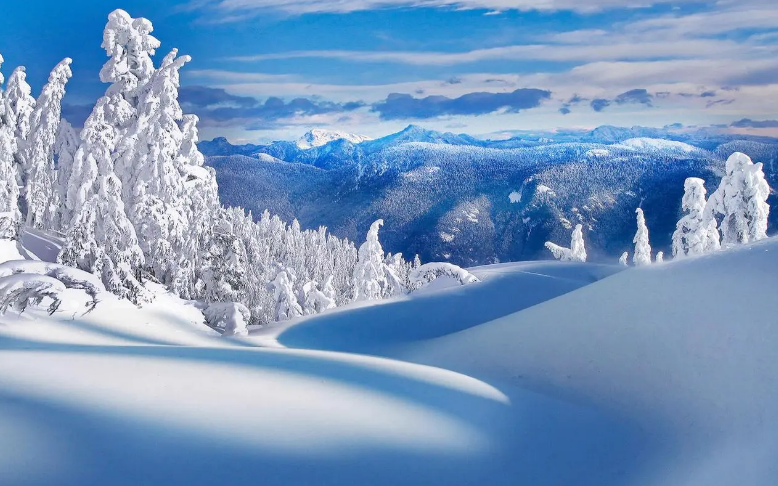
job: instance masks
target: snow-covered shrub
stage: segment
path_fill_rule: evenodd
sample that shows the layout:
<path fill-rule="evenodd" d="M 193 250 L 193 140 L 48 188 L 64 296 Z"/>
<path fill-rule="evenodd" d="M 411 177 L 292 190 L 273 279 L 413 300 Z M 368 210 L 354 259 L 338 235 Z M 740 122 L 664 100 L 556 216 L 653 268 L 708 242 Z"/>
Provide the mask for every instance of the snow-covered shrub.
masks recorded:
<path fill-rule="evenodd" d="M 318 288 L 318 283 L 314 281 L 309 281 L 302 287 L 303 299 L 303 304 L 302 306 L 304 315 L 312 315 L 317 314 L 329 309 L 335 308 L 336 304 L 334 299 Z"/>
<path fill-rule="evenodd" d="M 562 261 L 585 262 L 587 258 L 587 255 L 582 234 L 582 225 L 578 224 L 574 229 L 571 236 L 571 247 L 569 248 L 562 247 L 551 242 L 546 242 L 545 246 L 553 255 L 555 259 Z"/>
<path fill-rule="evenodd" d="M 53 301 L 48 308 L 49 314 L 54 314 L 61 304 L 61 295 L 65 290 L 65 285 L 60 281 L 54 278 L 42 275 L 20 273 L 0 277 L 0 312 L 4 313 L 11 307 L 22 313 L 30 305 L 39 305 L 46 297 Z"/>
<path fill-rule="evenodd" d="M 661 251 L 660 251 L 656 254 L 655 261 L 657 263 L 662 263 L 664 260 L 664 253 Z"/>
<path fill-rule="evenodd" d="M 65 288 L 83 290 L 91 299 L 86 305 L 88 310 L 92 310 L 99 301 L 99 295 L 107 291 L 99 277 L 75 268 L 49 262 L 29 260 L 10 260 L 0 264 L 0 278 L 15 275 L 35 275 L 49 277 L 62 283 Z"/>
<path fill-rule="evenodd" d="M 675 231 L 672 236 L 672 248 L 673 256 L 677 258 L 687 256 L 701 255 L 710 251 L 715 251 L 720 247 L 719 234 L 714 220 L 710 218 L 705 219 L 705 210 L 706 202 L 705 198 L 706 190 L 702 179 L 692 177 L 685 180 L 684 187 L 684 195 L 682 201 L 682 210 L 687 213 L 678 221 Z"/>
<path fill-rule="evenodd" d="M 770 208 L 766 201 L 770 192 L 769 186 L 764 176 L 762 163 L 753 163 L 747 155 L 736 151 L 728 159 L 726 163 L 726 174 L 722 179 L 718 188 L 710 197 L 705 208 L 705 216 L 708 221 L 718 218 L 722 218 L 719 226 L 723 244 L 742 244 L 766 238 L 767 224 Z"/>
<path fill-rule="evenodd" d="M 248 334 L 247 325 L 252 313 L 245 305 L 235 302 L 219 302 L 208 304 L 203 311 L 207 323 L 212 327 L 221 330 L 223 336 L 227 336 L 240 335 L 244 336 Z"/>
<path fill-rule="evenodd" d="M 412 270 L 410 277 L 411 287 L 414 291 L 419 289 L 440 277 L 449 277 L 457 281 L 463 286 L 481 281 L 471 273 L 460 267 L 449 263 L 441 262 L 432 262 L 421 266 Z"/>
<path fill-rule="evenodd" d="M 651 265 L 651 248 L 649 242 L 649 235 L 645 220 L 643 209 L 639 208 L 636 210 L 637 218 L 637 231 L 633 241 L 635 244 L 635 251 L 633 257 L 633 262 L 636 266 Z"/>

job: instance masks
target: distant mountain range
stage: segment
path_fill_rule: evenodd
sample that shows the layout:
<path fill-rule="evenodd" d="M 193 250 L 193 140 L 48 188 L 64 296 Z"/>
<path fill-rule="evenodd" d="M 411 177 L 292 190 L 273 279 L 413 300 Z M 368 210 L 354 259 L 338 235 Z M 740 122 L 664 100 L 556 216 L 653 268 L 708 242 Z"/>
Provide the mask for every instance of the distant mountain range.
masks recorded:
<path fill-rule="evenodd" d="M 709 193 L 716 187 L 727 155 L 738 150 L 765 164 L 765 172 L 772 187 L 778 187 L 778 140 L 722 134 L 707 130 L 601 127 L 591 131 L 526 134 L 503 140 L 482 140 L 466 135 L 436 132 L 412 125 L 397 133 L 375 140 L 339 132 L 313 131 L 296 141 L 281 141 L 263 145 L 232 145 L 222 138 L 201 142 L 199 146 L 217 172 L 221 198 L 226 204 L 245 207 L 257 214 L 266 209 L 287 219 L 297 218 L 303 227 L 327 226 L 333 233 L 360 242 L 370 222 L 380 217 L 387 221 L 380 238 L 388 251 L 420 255 L 424 261 L 442 260 L 464 265 L 550 257 L 542 244 L 549 239 L 567 245 L 572 225 L 582 222 L 591 259 L 613 262 L 622 251 L 631 251 L 635 224 L 634 209 L 640 205 L 645 210 L 654 248 L 668 253 L 671 233 L 679 216 L 684 178 L 691 176 L 705 178 Z M 778 208 L 771 215 L 771 228 L 778 226 Z M 774 194 L 769 202 L 777 208 L 778 198 Z"/>

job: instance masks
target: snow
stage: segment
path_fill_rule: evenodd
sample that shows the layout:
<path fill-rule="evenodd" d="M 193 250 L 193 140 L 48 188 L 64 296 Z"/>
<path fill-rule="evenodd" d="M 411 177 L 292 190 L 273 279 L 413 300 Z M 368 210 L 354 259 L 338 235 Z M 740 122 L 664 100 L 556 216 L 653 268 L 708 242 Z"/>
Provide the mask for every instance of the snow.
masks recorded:
<path fill-rule="evenodd" d="M 686 143 L 662 139 L 641 137 L 628 139 L 616 144 L 616 146 L 639 150 L 656 150 L 691 153 L 700 149 Z"/>
<path fill-rule="evenodd" d="M 468 269 L 482 282 L 343 307 L 253 331 L 249 336 L 224 338 L 207 326 L 198 308 L 150 284 L 155 300 L 141 308 L 109 295 L 89 315 L 61 309 L 50 318 L 42 307 L 0 317 L 0 484 L 73 485 L 89 484 L 254 484 L 333 484 L 416 485 L 520 484 L 727 485 L 736 480 L 751 485 L 772 485 L 778 477 L 773 459 L 778 451 L 778 389 L 775 385 L 778 304 L 772 297 L 778 265 L 778 238 L 713 254 L 639 268 L 578 263 L 534 262 L 493 265 Z M 0 252 L 12 255 L 15 245 L 2 241 Z M 73 298 L 83 291 L 68 289 Z"/>
<path fill-rule="evenodd" d="M 363 135 L 359 135 L 338 131 L 333 131 L 321 129 L 313 129 L 305 134 L 296 142 L 296 146 L 300 149 L 306 150 L 315 147 L 319 147 L 337 140 L 346 140 L 352 143 L 357 144 L 361 143 L 365 141 L 372 140 L 372 138 Z"/>
<path fill-rule="evenodd" d="M 521 202 L 521 198 L 522 196 L 521 192 L 513 191 L 508 195 L 510 203 L 517 203 Z"/>

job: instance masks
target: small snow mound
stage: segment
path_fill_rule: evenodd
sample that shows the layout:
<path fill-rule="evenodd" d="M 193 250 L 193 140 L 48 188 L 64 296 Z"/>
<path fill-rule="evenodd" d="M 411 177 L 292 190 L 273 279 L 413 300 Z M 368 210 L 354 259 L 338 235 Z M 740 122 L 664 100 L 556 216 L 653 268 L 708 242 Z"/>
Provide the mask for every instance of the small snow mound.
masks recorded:
<path fill-rule="evenodd" d="M 325 145 L 334 141 L 344 139 L 356 144 L 373 139 L 366 136 L 337 131 L 331 131 L 320 129 L 313 129 L 301 137 L 296 143 L 298 148 L 304 150 Z"/>

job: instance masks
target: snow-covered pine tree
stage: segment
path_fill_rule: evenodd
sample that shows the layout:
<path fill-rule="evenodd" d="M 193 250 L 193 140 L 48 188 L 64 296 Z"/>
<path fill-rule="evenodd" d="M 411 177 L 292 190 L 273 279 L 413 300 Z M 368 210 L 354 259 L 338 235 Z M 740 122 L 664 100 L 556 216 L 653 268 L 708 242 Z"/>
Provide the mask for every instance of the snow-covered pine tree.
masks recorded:
<path fill-rule="evenodd" d="M 304 315 L 311 315 L 318 314 L 326 310 L 331 309 L 336 307 L 335 300 L 319 289 L 318 283 L 314 281 L 308 281 L 302 288 L 302 290 L 304 297 L 302 306 Z"/>
<path fill-rule="evenodd" d="M 22 66 L 18 66 L 12 73 L 8 80 L 5 93 L 5 107 L 7 122 L 12 126 L 17 143 L 17 155 L 21 152 L 30 132 L 30 119 L 35 107 L 36 102 L 31 94 L 32 90 L 26 79 L 26 69 Z M 22 163 L 17 157 L 17 163 Z M 25 169 L 27 169 L 22 167 L 20 173 Z"/>
<path fill-rule="evenodd" d="M 633 257 L 633 262 L 636 266 L 651 265 L 651 248 L 649 242 L 649 235 L 642 207 L 636 210 L 637 218 L 637 231 L 633 241 L 635 244 L 635 251 Z"/>
<path fill-rule="evenodd" d="M 574 229 L 571 236 L 571 247 L 569 248 L 562 247 L 551 242 L 546 242 L 545 246 L 553 255 L 557 259 L 561 261 L 586 262 L 587 255 L 582 234 L 582 225 L 578 224 Z"/>
<path fill-rule="evenodd" d="M 682 199 L 682 210 L 687 213 L 678 221 L 675 231 L 672 236 L 672 255 L 677 258 L 700 255 L 719 248 L 719 235 L 714 221 L 705 218 L 706 190 L 702 179 L 692 177 L 686 179 L 684 185 L 684 195 Z"/>
<path fill-rule="evenodd" d="M 204 277 L 205 285 L 203 296 L 208 302 L 240 302 L 245 293 L 247 265 L 245 248 L 242 241 L 236 231 L 235 226 L 227 210 L 223 209 L 218 214 L 218 218 L 214 223 L 213 234 L 210 242 L 209 255 L 207 259 L 210 265 L 206 270 Z"/>
<path fill-rule="evenodd" d="M 275 320 L 281 321 L 303 316 L 303 310 L 298 302 L 293 289 L 293 280 L 287 270 L 280 270 L 271 283 L 274 294 L 274 298 Z"/>
<path fill-rule="evenodd" d="M 378 237 L 379 228 L 385 223 L 380 218 L 371 225 L 366 237 L 366 241 L 360 247 L 358 253 L 358 261 L 354 270 L 354 301 L 381 299 L 387 284 L 384 261 L 384 253 Z"/>
<path fill-rule="evenodd" d="M 19 190 L 17 182 L 17 168 L 13 158 L 17 148 L 13 120 L 6 107 L 5 96 L 1 86 L 4 81 L 3 73 L 0 73 L 0 238 L 17 239 L 21 216 L 18 206 Z M 3 62 L 3 58 L 0 54 L 0 68 Z"/>
<path fill-rule="evenodd" d="M 754 164 L 748 156 L 739 152 L 735 152 L 728 159 L 726 163 L 726 174 L 722 179 L 718 189 L 710 196 L 705 209 L 706 222 L 718 218 L 722 218 L 719 228 L 722 236 L 722 244 L 728 245 L 746 243 L 766 238 L 767 222 L 770 208 L 766 201 L 769 195 L 770 189 L 764 177 L 761 163 Z"/>
<path fill-rule="evenodd" d="M 72 60 L 66 57 L 51 72 L 48 80 L 35 104 L 35 108 L 30 118 L 30 131 L 28 139 L 20 153 L 22 164 L 26 171 L 24 192 L 26 203 L 26 225 L 41 229 L 47 227 L 53 219 L 59 205 L 59 193 L 54 190 L 54 150 L 61 119 L 61 103 L 65 93 L 65 87 L 72 74 L 70 67 Z"/>
<path fill-rule="evenodd" d="M 656 263 L 660 263 L 664 262 L 664 253 L 661 251 L 660 251 L 656 254 L 655 261 Z"/>
<path fill-rule="evenodd" d="M 124 140 L 123 150 L 116 168 L 124 175 L 125 200 L 128 204 L 128 215 L 138 233 L 139 242 L 145 256 L 147 268 L 155 277 L 166 285 L 170 285 L 181 276 L 181 263 L 177 257 L 183 250 L 188 222 L 186 216 L 184 193 L 185 176 L 179 166 L 179 154 L 183 138 L 178 122 L 184 117 L 178 102 L 179 69 L 190 60 L 189 56 L 176 57 L 178 51 L 174 50 L 164 59 L 162 66 L 151 76 L 140 98 L 138 117 L 133 129 Z"/>
<path fill-rule="evenodd" d="M 49 227 L 57 231 L 65 231 L 70 224 L 73 214 L 67 209 L 68 186 L 73 170 L 74 159 L 80 142 L 80 138 L 69 122 L 63 118 L 60 123 L 58 130 L 54 147 L 54 153 L 56 157 L 56 164 L 55 185 L 57 196 L 58 205 L 51 221 L 48 222 Z"/>
<path fill-rule="evenodd" d="M 110 58 L 100 72 L 100 80 L 111 84 L 87 120 L 81 135 L 82 143 L 75 157 L 67 204 L 75 215 L 88 208 L 96 214 L 95 218 L 76 217 L 73 222 L 83 225 L 89 222 L 86 227 L 70 227 L 60 259 L 65 264 L 76 265 L 78 261 L 99 261 L 101 275 L 107 289 L 136 303 L 151 299 L 137 278 L 144 263 L 143 253 L 139 247 L 135 229 L 126 214 L 121 179 L 128 174 L 116 175 L 114 162 L 118 157 L 117 148 L 127 146 L 123 138 L 137 118 L 138 99 L 155 70 L 150 57 L 160 44 L 150 33 L 153 27 L 147 19 L 132 19 L 125 11 L 117 10 L 110 14 L 104 33 L 102 46 Z M 87 241 L 77 241 L 76 234 L 85 237 Z M 94 248 L 99 249 L 100 255 L 94 254 Z"/>
<path fill-rule="evenodd" d="M 628 266 L 628 263 L 629 253 L 625 251 L 626 252 L 623 252 L 619 259 L 619 264 L 624 266 Z"/>

